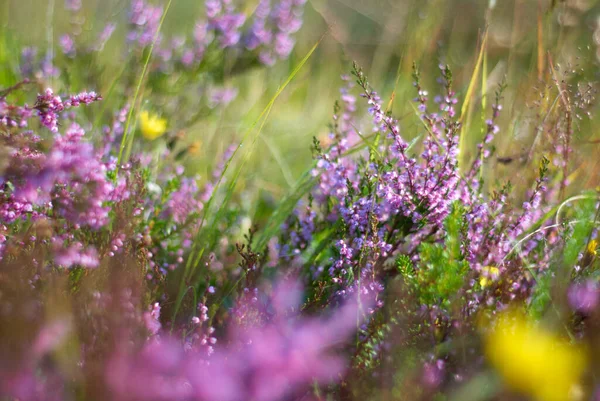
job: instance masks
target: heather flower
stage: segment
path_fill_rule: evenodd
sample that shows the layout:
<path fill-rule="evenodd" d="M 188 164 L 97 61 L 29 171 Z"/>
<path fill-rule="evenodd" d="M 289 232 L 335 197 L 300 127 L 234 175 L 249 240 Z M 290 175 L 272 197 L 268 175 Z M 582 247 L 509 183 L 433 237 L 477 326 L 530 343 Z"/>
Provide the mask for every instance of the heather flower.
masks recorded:
<path fill-rule="evenodd" d="M 140 352 L 132 353 L 121 347 L 112 355 L 105 372 L 108 385 L 115 399 L 126 400 L 153 398 L 161 400 L 180 399 L 186 400 L 197 399 L 221 401 L 233 401 L 251 399 L 259 401 L 274 401 L 282 399 L 317 382 L 325 384 L 337 379 L 344 370 L 343 359 L 330 350 L 344 341 L 356 328 L 359 310 L 356 302 L 350 302 L 338 309 L 328 318 L 303 318 L 292 312 L 299 300 L 299 291 L 283 292 L 291 287 L 281 283 L 272 299 L 275 314 L 268 320 L 249 325 L 232 327 L 229 345 L 214 345 L 214 352 L 208 357 L 205 352 L 193 348 L 186 350 L 173 339 L 165 335 L 147 342 Z M 150 320 L 155 321 L 158 314 L 156 304 L 147 315 Z"/>
<path fill-rule="evenodd" d="M 382 159 L 360 165 L 358 161 L 343 154 L 358 136 L 352 118 L 355 108 L 355 103 L 347 88 L 343 90 L 344 111 L 341 115 L 335 114 L 332 137 L 337 141 L 329 150 L 318 155 L 318 160 L 314 175 L 318 176 L 319 183 L 313 196 L 328 213 L 317 220 L 318 213 L 312 211 L 297 221 L 303 231 L 286 230 L 291 234 L 289 243 L 298 252 L 309 244 L 317 221 L 321 224 L 342 218 L 347 238 L 341 238 L 335 242 L 337 257 L 332 258 L 328 271 L 334 282 L 340 285 L 339 296 L 357 292 L 380 293 L 383 288 L 372 269 L 383 264 L 397 246 L 394 241 L 406 241 L 406 236 L 410 236 L 412 247 L 409 252 L 416 253 L 421 236 L 434 234 L 441 229 L 453 203 L 460 195 L 457 157 L 459 124 L 451 119 L 449 106 L 444 116 L 426 114 L 424 118 L 428 121 L 430 135 L 423 142 L 424 149 L 419 160 L 411 157 L 407 153 L 408 143 L 401 137 L 399 123 L 386 113 L 378 94 L 370 88 L 359 69 L 355 73 L 372 117 L 372 130 L 388 137 L 390 146 L 382 151 Z M 454 105 L 453 94 L 449 90 L 448 103 Z M 361 268 L 360 280 L 355 280 L 356 271 Z M 361 184 L 372 189 L 368 191 L 361 189 Z M 394 231 L 394 227 L 403 227 L 403 231 Z"/>
<path fill-rule="evenodd" d="M 586 281 L 586 282 L 574 284 L 568 289 L 568 300 L 571 307 L 576 311 L 588 314 L 593 312 L 597 307 L 600 301 L 600 289 L 595 281 Z"/>
<path fill-rule="evenodd" d="M 82 4 L 81 0 L 65 0 L 65 8 L 72 11 L 77 11 L 81 8 Z"/>
<path fill-rule="evenodd" d="M 60 45 L 64 54 L 70 57 L 76 56 L 75 55 L 75 45 L 73 39 L 67 34 L 60 36 Z"/>
<path fill-rule="evenodd" d="M 581 348 L 570 344 L 553 334 L 538 326 L 520 314 L 505 312 L 499 318 L 495 325 L 486 336 L 485 344 L 486 354 L 492 365 L 512 389 L 541 401 L 565 401 L 571 399 L 587 366 L 587 359 Z"/>
<path fill-rule="evenodd" d="M 280 0 L 274 2 L 270 0 L 261 0 L 259 3 L 253 16 L 251 28 L 245 39 L 246 47 L 251 50 L 259 50 L 259 60 L 266 65 L 273 65 L 277 59 L 284 59 L 288 57 L 292 50 L 295 44 L 292 34 L 298 31 L 302 25 L 302 17 L 305 0 Z"/>
<path fill-rule="evenodd" d="M 20 70 L 22 75 L 26 77 L 32 76 L 34 72 L 35 66 L 35 62 L 37 55 L 37 49 L 34 47 L 24 47 L 21 52 L 20 65 Z"/>
<path fill-rule="evenodd" d="M 232 0 L 207 0 L 205 3 L 208 27 L 216 32 L 216 36 L 219 38 L 221 47 L 224 48 L 235 46 L 239 41 L 241 37 L 241 28 L 245 21 L 245 16 L 240 13 L 236 13 Z"/>
<path fill-rule="evenodd" d="M 132 28 L 126 38 L 131 42 L 137 43 L 142 48 L 149 46 L 153 41 L 158 31 L 158 28 L 163 11 L 162 7 L 149 5 L 145 0 L 132 0 L 131 5 L 129 19 Z M 156 40 L 160 43 L 160 37 Z"/>
<path fill-rule="evenodd" d="M 9 224 L 19 220 L 26 220 L 31 217 L 36 217 L 37 214 L 34 210 L 33 205 L 29 202 L 17 198 L 12 194 L 8 194 L 9 191 L 5 188 L 1 188 L 0 191 L 0 223 Z"/>
<path fill-rule="evenodd" d="M 105 45 L 111 37 L 116 29 L 116 25 L 113 23 L 107 23 L 106 25 L 99 35 L 95 45 L 94 48 L 95 51 L 102 51 Z"/>
<path fill-rule="evenodd" d="M 151 115 L 148 111 L 142 111 L 140 115 L 140 129 L 142 134 L 144 138 L 150 141 L 154 140 L 163 135 L 166 131 L 167 123 L 166 119 L 161 118 L 155 115 Z"/>
<path fill-rule="evenodd" d="M 157 302 L 151 306 L 151 310 L 149 312 L 145 312 L 143 316 L 144 323 L 146 328 L 151 335 L 154 335 L 158 333 L 162 327 L 160 321 L 160 313 L 161 309 L 160 304 Z"/>
<path fill-rule="evenodd" d="M 105 205 L 113 196 L 114 186 L 108 179 L 106 166 L 101 161 L 92 144 L 82 140 L 84 132 L 77 124 L 73 124 L 63 135 L 57 135 L 47 154 L 32 152 L 25 148 L 13 153 L 11 166 L 7 177 L 15 186 L 15 201 L 38 205 L 51 202 L 55 213 L 63 217 L 76 226 L 80 225 L 98 229 L 108 222 L 109 208 Z M 30 213 L 32 208 L 25 205 L 25 209 L 12 207 L 13 211 L 22 210 Z"/>
<path fill-rule="evenodd" d="M 84 248 L 83 244 L 77 242 L 67 245 L 62 240 L 56 239 L 54 243 L 55 253 L 54 261 L 57 265 L 68 269 L 77 266 L 88 268 L 95 268 L 99 266 L 99 260 L 97 252 L 93 247 Z"/>
<path fill-rule="evenodd" d="M 195 179 L 186 178 L 182 178 L 178 189 L 172 192 L 166 202 L 163 211 L 164 216 L 170 218 L 177 224 L 182 224 L 202 210 L 204 204 L 199 200 L 200 193 Z"/>
<path fill-rule="evenodd" d="M 209 107 L 213 108 L 219 106 L 225 106 L 232 102 L 237 96 L 238 92 L 237 88 L 213 88 L 210 93 Z"/>
<path fill-rule="evenodd" d="M 38 112 L 42 124 L 56 134 L 58 131 L 58 127 L 59 113 L 72 107 L 77 107 L 82 104 L 87 105 L 93 102 L 101 100 L 102 98 L 94 92 L 83 92 L 79 94 L 71 96 L 63 102 L 60 96 L 56 96 L 50 88 L 48 88 L 43 95 L 38 95 L 36 103 L 34 107 Z"/>

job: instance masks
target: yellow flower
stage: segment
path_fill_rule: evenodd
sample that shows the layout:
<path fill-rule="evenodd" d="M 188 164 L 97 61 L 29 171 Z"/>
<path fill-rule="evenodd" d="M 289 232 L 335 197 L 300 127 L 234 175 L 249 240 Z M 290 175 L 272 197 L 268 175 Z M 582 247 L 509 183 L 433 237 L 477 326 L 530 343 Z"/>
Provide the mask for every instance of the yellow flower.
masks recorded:
<path fill-rule="evenodd" d="M 167 123 L 166 119 L 161 118 L 155 115 L 150 115 L 148 111 L 143 111 L 140 115 L 140 127 L 142 134 L 144 138 L 151 141 L 161 136 L 165 133 Z"/>
<path fill-rule="evenodd" d="M 582 349 L 569 344 L 558 337 L 526 320 L 525 316 L 512 312 L 505 312 L 500 318 L 492 332 L 487 337 L 485 343 L 486 354 L 493 367 L 499 372 L 507 385 L 516 391 L 529 396 L 538 401 L 568 401 L 577 399 L 579 381 L 586 367 L 586 357 Z"/>
<path fill-rule="evenodd" d="M 189 153 L 193 155 L 197 155 L 200 151 L 202 147 L 202 141 L 198 140 L 189 145 Z"/>
<path fill-rule="evenodd" d="M 595 256 L 597 255 L 598 241 L 595 239 L 591 239 L 587 246 L 587 252 L 591 255 Z"/>
<path fill-rule="evenodd" d="M 500 273 L 498 268 L 493 266 L 487 266 L 482 268 L 481 273 L 480 281 L 480 286 L 483 288 L 487 287 L 490 283 L 497 280 L 499 276 L 499 272 Z"/>

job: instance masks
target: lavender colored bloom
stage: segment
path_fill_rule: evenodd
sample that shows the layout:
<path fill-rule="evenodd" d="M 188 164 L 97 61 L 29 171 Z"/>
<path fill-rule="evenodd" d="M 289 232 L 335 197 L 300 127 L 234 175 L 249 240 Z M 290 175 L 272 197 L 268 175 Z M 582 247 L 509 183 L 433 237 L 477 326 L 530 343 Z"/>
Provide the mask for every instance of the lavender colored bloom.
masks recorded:
<path fill-rule="evenodd" d="M 82 4 L 81 0 L 65 0 L 65 8 L 68 10 L 73 11 L 77 11 L 81 9 Z"/>
<path fill-rule="evenodd" d="M 21 220 L 25 220 L 31 217 L 36 217 L 37 213 L 33 210 L 33 205 L 29 202 L 15 198 L 13 194 L 7 194 L 5 188 L 0 191 L 0 222 L 6 224 L 10 224 L 21 219 Z"/>
<path fill-rule="evenodd" d="M 151 306 L 151 310 L 149 312 L 145 312 L 143 316 L 144 323 L 146 328 L 151 335 L 157 334 L 160 330 L 162 326 L 160 322 L 160 314 L 161 308 L 158 301 Z"/>
<path fill-rule="evenodd" d="M 182 224 L 202 210 L 203 204 L 200 200 L 199 188 L 198 187 L 195 179 L 187 178 L 182 178 L 179 188 L 170 194 L 165 204 L 165 207 L 163 211 L 164 216 L 171 219 L 177 224 Z"/>
<path fill-rule="evenodd" d="M 214 30 L 220 42 L 222 48 L 234 47 L 239 41 L 241 37 L 241 28 L 245 21 L 245 17 L 242 13 L 237 13 L 231 0 L 210 0 L 205 3 L 208 22 L 208 29 Z"/>
<path fill-rule="evenodd" d="M 130 42 L 136 43 L 142 48 L 151 45 L 158 32 L 158 28 L 163 11 L 162 7 L 149 5 L 145 0 L 132 0 L 129 16 L 129 22 L 131 23 L 132 27 L 127 37 Z M 156 41 L 160 44 L 160 35 Z"/>
<path fill-rule="evenodd" d="M 60 96 L 56 96 L 50 88 L 48 88 L 43 95 L 38 95 L 36 104 L 34 108 L 37 109 L 41 123 L 53 132 L 58 132 L 58 125 L 59 113 L 72 107 L 77 107 L 83 104 L 87 105 L 93 102 L 101 100 L 102 98 L 94 92 L 83 92 L 79 94 L 71 96 L 63 102 Z"/>
<path fill-rule="evenodd" d="M 277 59 L 282 59 L 287 58 L 293 49 L 295 42 L 291 35 L 299 30 L 302 25 L 302 17 L 305 1 L 299 0 L 280 0 L 273 4 L 271 0 L 261 0 L 253 16 L 251 28 L 244 39 L 244 43 L 249 50 L 253 50 L 258 49 L 259 59 L 264 65 L 273 65 Z"/>
<path fill-rule="evenodd" d="M 288 35 L 284 34 L 277 34 L 275 38 L 275 42 L 274 49 L 276 55 L 280 58 L 284 58 L 288 57 L 292 50 L 295 44 L 294 40 Z"/>
<path fill-rule="evenodd" d="M 32 117 L 33 113 L 33 109 L 26 105 L 22 106 L 10 105 L 7 103 L 5 98 L 0 97 L 0 125 L 9 128 L 24 128 L 28 126 L 28 120 Z"/>
<path fill-rule="evenodd" d="M 73 224 L 87 226 L 97 229 L 107 224 L 109 208 L 104 205 L 113 197 L 114 186 L 106 177 L 106 167 L 101 161 L 92 144 L 81 141 L 85 132 L 77 125 L 73 124 L 66 132 L 64 136 L 58 135 L 47 155 L 33 155 L 36 159 L 36 164 L 29 163 L 19 168 L 23 156 L 20 152 L 13 155 L 13 165 L 9 171 L 11 175 L 21 174 L 21 176 L 13 180 L 15 187 L 15 198 L 20 201 L 39 205 L 45 202 L 51 201 L 55 212 L 65 218 Z M 79 98 L 69 100 L 70 102 L 83 101 Z"/>
<path fill-rule="evenodd" d="M 65 34 L 60 37 L 60 38 L 59 42 L 63 53 L 68 56 L 71 57 L 75 56 L 75 44 L 73 40 L 70 35 L 66 34 Z"/>
<path fill-rule="evenodd" d="M 592 313 L 597 307 L 600 300 L 600 289 L 597 283 L 592 281 L 585 281 L 587 282 L 572 285 L 568 291 L 568 298 L 570 306 L 576 311 L 588 314 Z"/>
<path fill-rule="evenodd" d="M 48 54 L 44 55 L 39 54 L 37 48 L 33 47 L 25 47 L 21 52 L 20 65 L 19 65 L 22 76 L 29 78 L 31 77 L 44 78 L 56 77 L 60 75 L 58 68 L 54 65 L 52 57 Z"/>
<path fill-rule="evenodd" d="M 504 273 L 504 261 L 521 235 L 544 215 L 540 207 L 545 190 L 545 179 L 542 173 L 522 209 L 507 211 L 506 194 L 501 192 L 488 200 L 480 191 L 476 174 L 469 173 L 465 179 L 460 176 L 458 163 L 460 123 L 454 109 L 457 102 L 447 67 L 442 67 L 442 95 L 438 98 L 439 111 L 429 112 L 428 95 L 416 79 L 418 109 L 426 130 L 420 144 L 420 154 L 413 156 L 396 120 L 386 112 L 378 94 L 371 89 L 361 71 L 357 69 L 355 73 L 372 121 L 369 128 L 378 135 L 387 137 L 387 145 L 381 145 L 368 155 L 350 156 L 345 154 L 350 145 L 356 142 L 355 100 L 346 87 L 342 92 L 343 114 L 336 113 L 330 138 L 333 144 L 317 152 L 317 162 L 313 174 L 317 182 L 311 194 L 311 206 L 299 203 L 293 215 L 282 227 L 283 233 L 277 252 L 284 263 L 303 260 L 305 250 L 310 249 L 315 233 L 329 232 L 332 222 L 344 228 L 333 232 L 342 236 L 331 240 L 334 245 L 329 248 L 332 255 L 328 262 L 310 268 L 314 279 L 327 272 L 336 287 L 334 297 L 344 297 L 359 293 L 375 295 L 377 301 L 375 307 L 381 306 L 379 295 L 383 290 L 383 281 L 379 279 L 382 267 L 394 260 L 395 255 L 405 254 L 415 263 L 419 262 L 421 245 L 432 241 L 443 241 L 448 217 L 456 207 L 461 207 L 465 216 L 464 226 L 461 230 L 461 252 L 477 273 L 491 266 L 500 274 Z M 489 142 L 498 130 L 495 123 L 501 108 L 497 102 L 493 107 L 493 118 L 487 123 L 488 133 L 484 141 Z M 522 248 L 521 255 L 535 252 L 544 236 L 534 236 Z M 514 280 L 510 297 L 528 290 L 525 280 Z"/>
<path fill-rule="evenodd" d="M 24 47 L 21 52 L 20 68 L 22 76 L 28 77 L 33 75 L 35 67 L 34 65 L 37 54 L 37 49 L 33 47 Z"/>
<path fill-rule="evenodd" d="M 113 23 L 107 23 L 103 30 L 102 31 L 99 35 L 95 45 L 94 48 L 95 51 L 102 51 L 106 43 L 110 39 L 116 28 L 116 25 Z"/>
<path fill-rule="evenodd" d="M 210 93 L 209 107 L 213 108 L 219 106 L 225 106 L 232 102 L 237 96 L 238 92 L 237 88 L 213 88 Z"/>
<path fill-rule="evenodd" d="M 232 328 L 229 346 L 216 346 L 213 354 L 208 357 L 204 353 L 190 347 L 187 351 L 167 335 L 148 341 L 140 352 L 132 353 L 125 349 L 119 350 L 113 355 L 106 369 L 106 379 L 115 400 L 145 399 L 166 400 L 179 400 L 232 401 L 252 399 L 259 401 L 274 401 L 282 399 L 297 390 L 305 388 L 316 382 L 327 383 L 335 380 L 344 369 L 343 359 L 330 353 L 330 349 L 344 341 L 356 328 L 358 304 L 351 302 L 337 310 L 330 318 L 300 318 L 291 313 L 290 308 L 297 308 L 298 291 L 287 292 L 288 286 L 281 283 L 272 299 L 275 314 L 260 325 L 238 326 Z"/>
<path fill-rule="evenodd" d="M 60 71 L 54 64 L 53 58 L 49 55 L 47 55 L 41 60 L 40 65 L 40 70 L 41 76 L 46 77 L 56 77 L 60 75 Z"/>
<path fill-rule="evenodd" d="M 67 245 L 61 240 L 57 239 L 54 243 L 55 252 L 55 256 L 54 260 L 57 265 L 68 269 L 76 266 L 80 266 L 86 268 L 95 268 L 99 266 L 99 261 L 97 251 L 92 247 L 85 248 L 82 244 L 78 242 Z"/>

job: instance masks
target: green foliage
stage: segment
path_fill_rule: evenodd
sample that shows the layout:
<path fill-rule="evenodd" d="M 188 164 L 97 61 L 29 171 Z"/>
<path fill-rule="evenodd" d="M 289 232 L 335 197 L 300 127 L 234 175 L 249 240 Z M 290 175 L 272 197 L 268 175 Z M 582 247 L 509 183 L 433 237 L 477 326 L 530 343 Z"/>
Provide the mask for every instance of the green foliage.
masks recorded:
<path fill-rule="evenodd" d="M 592 232 L 597 223 L 596 200 L 596 194 L 589 193 L 575 206 L 573 216 L 569 220 L 572 224 L 565 223 L 563 227 L 562 260 L 556 260 L 551 264 L 549 269 L 537 274 L 532 270 L 535 275 L 535 284 L 529 306 L 529 313 L 533 318 L 538 319 L 542 317 L 554 301 L 552 297 L 553 288 L 566 288 L 573 276 L 582 275 L 589 275 L 593 272 L 589 269 L 591 256 L 587 250 L 588 244 L 591 240 Z M 542 162 L 540 173 L 547 167 L 547 163 Z M 596 219 L 590 218 L 596 214 Z"/>
<path fill-rule="evenodd" d="M 468 270 L 468 264 L 462 257 L 460 249 L 460 229 L 462 221 L 461 209 L 456 203 L 452 212 L 448 217 L 446 221 L 447 237 L 443 244 L 424 243 L 421 247 L 421 267 L 418 271 L 418 280 L 420 285 L 424 291 L 422 291 L 422 302 L 429 305 L 440 303 L 448 305 L 450 300 L 454 298 L 463 285 L 465 275 Z"/>
<path fill-rule="evenodd" d="M 544 315 L 552 301 L 551 292 L 551 287 L 553 283 L 553 272 L 546 272 L 546 274 L 542 274 L 537 276 L 528 310 L 533 319 L 539 319 Z"/>
<path fill-rule="evenodd" d="M 577 265 L 581 254 L 586 251 L 586 247 L 591 238 L 591 234 L 592 230 L 596 224 L 597 216 L 593 221 L 589 218 L 595 215 L 595 209 L 597 201 L 595 194 L 591 193 L 588 198 L 582 200 L 577 206 L 575 210 L 574 219 L 575 224 L 570 235 L 566 239 L 564 247 L 563 260 L 563 266 L 570 269 Z"/>
<path fill-rule="evenodd" d="M 417 291 L 421 303 L 430 306 L 437 305 L 448 307 L 464 285 L 469 268 L 468 262 L 464 258 L 461 249 L 461 235 L 465 225 L 464 215 L 465 209 L 457 202 L 452 205 L 452 210 L 445 222 L 446 235 L 443 242 L 433 243 L 421 243 L 420 248 L 421 259 L 416 269 L 407 256 L 400 256 L 396 261 L 397 268 L 408 285 Z"/>

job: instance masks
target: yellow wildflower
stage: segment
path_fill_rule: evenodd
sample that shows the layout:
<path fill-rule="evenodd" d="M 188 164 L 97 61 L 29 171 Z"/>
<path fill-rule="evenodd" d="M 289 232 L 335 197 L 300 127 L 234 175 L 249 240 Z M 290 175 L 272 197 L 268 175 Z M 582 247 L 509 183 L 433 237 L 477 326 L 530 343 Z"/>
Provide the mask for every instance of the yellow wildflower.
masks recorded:
<path fill-rule="evenodd" d="M 195 155 L 199 154 L 200 151 L 202 147 L 202 141 L 198 140 L 199 141 L 196 141 L 191 144 L 190 145 L 188 149 L 190 154 Z"/>
<path fill-rule="evenodd" d="M 150 115 L 148 111 L 143 111 L 140 115 L 140 127 L 142 134 L 144 138 L 151 141 L 161 136 L 165 133 L 167 123 L 166 119 L 161 118 L 155 115 Z"/>
<path fill-rule="evenodd" d="M 587 246 L 587 252 L 591 255 L 595 256 L 597 255 L 598 241 L 595 239 L 591 239 Z"/>
<path fill-rule="evenodd" d="M 487 287 L 490 283 L 497 280 L 499 276 L 499 272 L 500 273 L 498 268 L 493 266 L 487 266 L 482 268 L 481 273 L 480 281 L 480 286 L 483 288 Z"/>
<path fill-rule="evenodd" d="M 579 381 L 586 367 L 586 358 L 581 349 L 565 342 L 555 335 L 541 328 L 526 320 L 524 316 L 511 312 L 506 312 L 500 318 L 495 328 L 487 337 L 485 343 L 486 354 L 493 367 L 499 372 L 508 386 L 516 391 L 529 396 L 538 401 L 567 401 L 577 399 Z"/>

